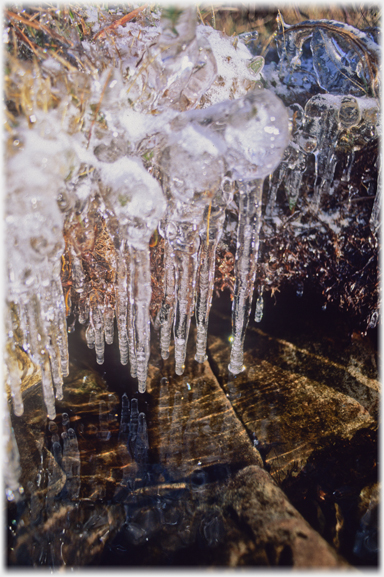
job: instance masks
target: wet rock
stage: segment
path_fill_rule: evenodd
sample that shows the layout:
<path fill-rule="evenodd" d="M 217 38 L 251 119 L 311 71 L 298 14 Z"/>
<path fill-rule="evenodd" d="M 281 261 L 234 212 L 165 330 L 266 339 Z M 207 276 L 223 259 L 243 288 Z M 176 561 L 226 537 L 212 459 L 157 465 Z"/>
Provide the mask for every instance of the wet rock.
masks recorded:
<path fill-rule="evenodd" d="M 21 473 L 21 483 L 24 489 L 24 499 L 9 511 L 15 518 L 10 539 L 14 546 L 10 547 L 9 560 L 10 565 L 54 566 L 59 565 L 83 566 L 92 563 L 102 551 L 106 541 L 121 525 L 125 517 L 121 507 L 106 501 L 102 504 L 96 501 L 113 493 L 122 475 L 120 455 L 114 444 L 103 441 L 106 430 L 111 434 L 118 432 L 118 421 L 116 427 L 116 409 L 119 402 L 118 397 L 107 390 L 105 382 L 94 372 L 72 370 L 71 377 L 67 379 L 63 400 L 57 403 L 57 416 L 55 421 L 47 421 L 46 411 L 39 382 L 24 388 L 24 414 L 20 417 L 11 416 L 20 455 Z M 85 415 L 87 425 L 83 422 Z"/>
<path fill-rule="evenodd" d="M 277 486 L 269 474 L 255 464 L 221 480 L 208 469 L 204 482 L 197 488 L 192 479 L 186 479 L 185 483 L 151 486 L 131 494 L 126 506 L 127 519 L 120 532 L 107 545 L 101 560 L 101 565 L 173 566 L 188 567 L 273 567 L 288 566 L 296 568 L 345 568 L 349 566 L 300 515 Z"/>
<path fill-rule="evenodd" d="M 156 451 L 159 463 L 165 467 L 174 480 L 178 480 L 208 466 L 231 464 L 238 469 L 247 464 L 262 465 L 261 457 L 250 442 L 245 428 L 239 421 L 228 399 L 219 384 L 207 361 L 201 364 L 192 360 L 196 332 L 192 331 L 192 336 L 189 341 L 185 374 L 179 377 L 174 375 L 173 357 L 172 350 L 169 360 L 159 363 L 156 343 L 153 348 L 150 364 L 150 384 L 147 391 L 151 396 L 151 403 L 148 415 L 148 431 L 151 442 L 151 450 Z"/>
<path fill-rule="evenodd" d="M 368 413 L 340 426 L 335 416 L 322 415 L 327 426 L 321 435 L 318 428 L 314 430 L 316 413 L 299 412 L 301 392 L 320 410 L 320 400 L 326 398 L 327 385 L 305 375 L 308 345 L 259 332 L 246 353 L 248 360 L 255 354 L 249 368 L 236 379 L 224 379 L 224 355 L 228 353 L 223 322 L 220 337 L 210 338 L 210 360 L 200 364 L 193 360 L 194 332 L 192 328 L 184 376 L 174 376 L 172 352 L 167 362 L 160 359 L 155 341 L 150 361 L 150 381 L 146 396 L 119 399 L 94 371 L 73 368 L 64 388 L 64 400 L 58 404 L 57 418 L 47 424 L 40 387 L 31 387 L 25 394 L 26 416 L 13 419 L 22 459 L 26 494 L 23 502 L 10 508 L 9 566 L 114 566 L 251 567 L 340 568 L 349 566 L 336 553 L 344 551 L 349 520 L 344 504 L 350 503 L 348 481 L 336 477 L 328 487 L 317 473 L 322 458 L 336 470 L 337 460 L 350 444 L 351 459 L 354 446 L 360 459 L 353 488 L 355 503 L 362 502 L 352 545 L 363 555 L 374 548 L 375 511 L 370 496 L 358 496 L 367 484 L 367 469 L 374 475 L 372 458 L 362 460 L 363 447 L 374 447 L 374 418 Z M 296 485 L 285 484 L 288 493 L 305 495 L 305 506 L 312 511 L 311 527 L 264 468 L 263 460 L 278 482 L 295 481 Z M 296 455 L 296 469 L 285 466 L 284 455 L 306 429 L 310 442 L 301 463 Z M 351 400 L 335 379 L 334 398 L 339 394 L 347 408 L 356 405 L 356 398 Z M 265 437 L 251 435 L 261 410 L 266 410 L 260 425 Z M 331 439 L 331 429 L 335 442 L 327 457 L 324 446 Z M 323 351 L 318 348 L 315 357 L 320 372 Z M 295 363 L 295 370 L 289 370 L 290 350 Z M 315 432 L 323 444 L 315 450 Z M 347 460 L 346 471 L 354 471 L 352 464 Z M 330 368 L 340 370 L 333 358 Z M 297 424 L 296 430 L 288 432 L 291 423 Z M 338 449 L 336 439 L 347 444 Z M 305 477 L 311 490 L 305 493 Z M 301 354 L 304 358 L 302 365 L 296 360 Z M 368 378 L 374 380 L 374 370 Z"/>
<path fill-rule="evenodd" d="M 364 487 L 359 496 L 359 507 L 360 519 L 358 528 L 356 532 L 353 552 L 361 565 L 370 565 L 376 562 L 379 550 L 378 519 L 380 499 L 380 488 L 378 483 Z"/>
<path fill-rule="evenodd" d="M 304 520 L 289 502 L 285 495 L 275 484 L 268 473 L 255 466 L 251 466 L 244 469 L 238 473 L 227 490 L 226 499 L 227 506 L 233 509 L 240 525 L 246 523 L 248 535 L 250 531 L 252 535 L 251 540 L 255 548 L 264 550 L 269 566 L 288 566 L 295 569 L 314 568 L 347 568 L 347 564 L 343 559 L 339 558 L 333 549 Z M 252 552 L 248 544 L 244 541 L 229 546 L 230 566 L 251 565 Z"/>
<path fill-rule="evenodd" d="M 38 524 L 34 524 L 33 528 L 29 527 L 27 518 L 21 518 L 19 533 L 16 547 L 12 548 L 9 561 L 11 565 L 24 566 L 42 566 L 47 565 L 53 568 L 58 566 L 81 567 L 95 563 L 102 552 L 107 540 L 113 537 L 117 529 L 123 523 L 123 514 L 120 507 L 116 506 L 107 507 L 103 504 L 97 503 L 73 503 L 61 504 L 57 501 L 53 507 Z"/>
<path fill-rule="evenodd" d="M 291 327 L 295 321 L 293 311 L 284 321 L 283 314 L 279 324 L 268 318 L 269 310 L 261 330 L 250 324 L 244 358 L 246 370 L 235 377 L 228 372 L 229 355 L 224 338 L 217 333 L 209 337 L 209 348 L 211 365 L 235 412 L 244 425 L 273 477 L 282 482 L 287 475 L 297 475 L 304 466 L 313 451 L 327 444 L 332 436 L 350 441 L 358 430 L 365 427 L 375 432 L 377 425 L 377 414 L 379 403 L 379 388 L 376 355 L 369 338 L 349 336 L 348 327 L 338 319 L 327 324 L 331 316 L 327 315 L 319 322 L 319 313 L 312 312 L 312 318 L 300 326 Z M 219 310 L 217 318 L 230 326 L 229 316 Z"/>

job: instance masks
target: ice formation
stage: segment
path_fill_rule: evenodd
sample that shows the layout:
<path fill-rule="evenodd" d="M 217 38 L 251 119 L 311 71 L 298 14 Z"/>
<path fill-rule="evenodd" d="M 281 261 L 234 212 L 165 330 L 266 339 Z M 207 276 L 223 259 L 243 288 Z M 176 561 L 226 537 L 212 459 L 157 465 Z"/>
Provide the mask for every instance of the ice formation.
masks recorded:
<path fill-rule="evenodd" d="M 76 160 L 65 137 L 59 140 L 41 123 L 41 132 L 23 130 L 23 149 L 10 159 L 7 168 L 7 190 L 5 223 L 6 249 L 10 257 L 7 262 L 8 267 L 6 297 L 10 313 L 6 318 L 8 334 L 8 359 L 14 346 L 22 346 L 41 370 L 44 397 L 49 418 L 55 419 L 55 398 L 62 399 L 63 377 L 68 376 L 69 368 L 65 307 L 61 282 L 61 258 L 64 248 L 64 240 L 62 232 L 64 220 L 56 199 L 59 193 L 58 186 L 75 166 Z M 20 390 L 21 375 L 12 360 L 7 372 L 14 402 L 15 415 L 23 414 L 23 405 Z"/>
<path fill-rule="evenodd" d="M 235 375 L 243 370 L 244 339 L 253 300 L 263 213 L 263 182 L 269 176 L 269 191 L 265 210 L 266 222 L 277 217 L 277 191 L 283 184 L 290 209 L 294 208 L 299 197 L 303 175 L 311 162 L 315 162 L 313 196 L 308 210 L 318 214 L 324 194 L 332 189 L 339 149 L 349 153 L 343 177 L 349 181 L 355 152 L 379 135 L 378 81 L 361 53 L 365 49 L 377 66 L 378 50 L 375 40 L 343 24 L 322 21 L 318 29 L 310 22 L 290 27 L 281 22 L 277 42 L 280 61 L 265 67 L 263 75 L 271 90 L 261 87 L 259 80 L 264 61 L 246 48 L 254 42 L 247 35 L 232 39 L 208 26 L 198 25 L 195 9 L 164 10 L 161 17 L 147 9 L 146 20 L 131 22 L 113 40 L 77 41 L 68 53 L 82 66 L 65 65 L 58 59 L 46 58 L 38 70 L 11 65 L 10 81 L 31 92 L 21 103 L 24 118 L 11 128 L 11 143 L 7 148 L 6 181 L 6 241 L 7 257 L 6 324 L 7 336 L 5 360 L 15 415 L 22 415 L 21 372 L 14 349 L 21 346 L 40 369 L 48 419 L 55 419 L 55 398 L 62 399 L 63 378 L 68 375 L 67 318 L 85 325 L 87 346 L 95 349 L 97 363 L 103 364 L 105 344 L 112 345 L 116 325 L 121 364 L 128 364 L 142 394 L 146 389 L 151 327 L 149 309 L 151 298 L 150 244 L 155 232 L 164 239 L 164 295 L 154 326 L 160 329 L 161 356 L 166 359 L 174 340 L 175 373 L 183 374 L 191 317 L 195 314 L 197 333 L 195 360 L 201 363 L 206 359 L 208 324 L 214 284 L 216 251 L 225 228 L 227 209 L 235 200 L 238 213 L 234 295 L 232 307 L 232 345 L 229 369 Z M 140 463 L 146 455 L 146 426 L 141 413 L 123 397 L 120 437 L 137 438 L 133 457 Z M 70 428 L 63 435 L 63 463 L 71 496 L 78 495 L 77 440 Z M 381 198 L 378 191 L 371 218 L 372 231 L 378 233 Z M 260 322 L 263 312 L 263 286 L 256 297 L 255 321 Z M 94 34 L 102 34 L 91 6 L 86 19 Z M 311 65 L 317 88 L 311 93 L 306 90 Z M 311 62 L 303 56 L 303 44 L 310 38 Z M 298 85 L 288 91 L 293 76 L 301 66 Z M 8 463 L 17 476 L 16 452 Z M 351 33 L 359 40 L 357 47 L 350 41 Z M 13 496 L 15 483 L 8 483 Z M 298 89 L 308 95 L 298 97 Z"/>

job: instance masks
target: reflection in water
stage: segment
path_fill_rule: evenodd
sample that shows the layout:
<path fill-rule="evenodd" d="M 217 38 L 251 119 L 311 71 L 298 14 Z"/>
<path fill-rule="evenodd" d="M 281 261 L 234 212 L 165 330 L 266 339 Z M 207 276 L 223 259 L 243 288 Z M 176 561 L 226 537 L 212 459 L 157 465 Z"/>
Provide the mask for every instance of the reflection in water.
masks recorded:
<path fill-rule="evenodd" d="M 226 443 L 225 438 L 232 439 L 231 428 L 235 430 L 235 440 L 240 436 L 230 423 L 229 406 L 225 397 L 216 400 L 207 381 L 203 379 L 192 380 L 180 389 L 162 377 L 159 389 L 159 398 L 152 408 L 151 419 L 159 413 L 158 433 L 161 441 L 151 454 L 146 412 L 139 410 L 138 399 L 124 393 L 121 398 L 120 419 L 116 408 L 116 396 L 94 390 L 83 394 L 74 407 L 64 400 L 55 420 L 48 421 L 40 452 L 40 466 L 27 485 L 27 499 L 18 505 L 9 543 L 9 564 L 15 566 L 81 566 L 98 563 L 106 565 L 155 563 L 175 560 L 187 547 L 191 565 L 200 563 L 209 550 L 216 551 L 228 532 L 228 524 L 223 517 L 223 491 L 217 491 L 218 486 L 226 486 L 233 473 L 243 466 L 241 460 L 237 466 L 233 454 L 233 441 Z M 195 557 L 195 546 L 204 557 Z M 257 452 L 253 462 L 258 462 Z M 147 552 L 142 558 L 144 546 Z"/>
<path fill-rule="evenodd" d="M 89 396 L 88 415 L 83 403 L 81 416 L 71 411 L 71 416 L 66 412 L 57 415 L 56 422 L 49 419 L 40 453 L 40 463 L 37 472 L 29 471 L 30 479 L 26 484 L 26 499 L 18 504 L 10 537 L 9 564 L 14 565 L 54 566 L 85 565 L 101 553 L 106 541 L 119 528 L 126 518 L 125 509 L 127 496 L 139 486 L 143 486 L 148 465 L 148 453 L 149 447 L 146 417 L 143 412 L 139 413 L 137 399 L 130 400 L 123 394 L 120 424 L 117 428 L 115 395 L 101 398 L 94 390 Z M 97 413 L 92 414 L 96 401 Z M 76 550 L 85 547 L 82 553 Z"/>
<path fill-rule="evenodd" d="M 74 500 L 78 499 L 80 492 L 80 487 L 81 483 L 80 478 L 80 456 L 76 434 L 73 428 L 69 428 L 68 431 L 64 431 L 61 435 L 63 442 L 62 462 L 61 465 L 67 479 L 65 487 L 69 500 Z"/>
<path fill-rule="evenodd" d="M 375 435 L 369 436 L 369 430 L 344 441 L 338 460 L 332 461 L 335 450 L 334 441 L 328 452 L 325 436 L 350 427 L 372 426 L 368 412 L 359 412 L 357 381 L 362 379 L 357 368 L 345 363 L 352 378 L 347 383 L 337 378 L 342 363 L 328 362 L 328 374 L 319 361 L 328 358 L 322 351 L 306 354 L 303 345 L 292 347 L 287 339 L 274 339 L 258 331 L 254 342 L 249 340 L 252 361 L 241 375 L 227 379 L 228 350 L 221 354 L 221 340 L 211 338 L 210 349 L 216 358 L 201 364 L 190 362 L 183 377 L 174 377 L 172 362 L 159 364 L 153 354 L 151 386 L 145 398 L 123 393 L 120 399 L 89 371 L 80 371 L 66 386 L 56 419 L 48 421 L 43 436 L 36 426 L 33 432 L 38 451 L 30 461 L 31 467 L 23 480 L 27 497 L 10 510 L 8 563 L 12 566 L 190 566 L 254 565 L 259 566 L 296 565 L 296 555 L 291 542 L 280 542 L 283 534 L 288 541 L 292 532 L 288 528 L 271 535 L 268 515 L 289 524 L 293 514 L 281 493 L 277 501 L 285 506 L 274 513 L 275 502 L 267 501 L 277 490 L 270 477 L 255 485 L 249 480 L 250 493 L 244 493 L 244 486 L 236 487 L 236 479 L 245 477 L 246 469 L 262 471 L 262 464 L 282 486 L 295 506 L 327 541 L 344 554 L 346 543 L 353 558 L 374 565 L 377 558 L 377 500 L 368 495 L 360 507 L 358 501 L 367 483 L 375 483 Z M 339 472 L 348 452 L 352 460 L 343 469 L 356 475 L 354 494 L 348 495 L 348 483 Z M 247 505 L 264 482 L 267 486 L 259 501 L 263 507 L 261 511 Z M 24 474 L 26 470 L 27 437 L 25 431 L 15 428 L 15 434 L 25 442 L 21 456 Z M 366 380 L 367 404 L 374 400 L 373 373 Z M 28 410 L 31 417 L 28 427 L 39 418 Z M 358 470 L 357 459 L 364 460 Z M 349 392 L 353 385 L 355 399 Z"/>

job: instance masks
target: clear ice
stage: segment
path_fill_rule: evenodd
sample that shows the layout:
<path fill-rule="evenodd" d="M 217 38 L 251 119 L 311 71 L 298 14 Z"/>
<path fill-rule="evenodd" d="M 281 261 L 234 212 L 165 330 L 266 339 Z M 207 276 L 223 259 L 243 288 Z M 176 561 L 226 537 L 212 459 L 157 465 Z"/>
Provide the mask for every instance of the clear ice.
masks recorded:
<path fill-rule="evenodd" d="M 179 375 L 183 373 L 191 317 L 193 313 L 200 238 L 199 233 L 202 227 L 205 209 L 209 206 L 215 193 L 220 187 L 224 174 L 224 162 L 221 143 L 216 143 L 214 136 L 209 130 L 189 125 L 174 136 L 170 145 L 166 147 L 161 157 L 161 169 L 164 175 L 163 183 L 168 200 L 168 208 L 161 226 L 166 241 L 165 256 L 165 296 L 160 315 L 161 323 L 160 334 L 162 357 L 168 358 L 172 324 L 174 328 L 175 360 L 175 372 Z"/>
<path fill-rule="evenodd" d="M 226 207 L 232 202 L 234 190 L 234 184 L 230 178 L 226 177 L 222 181 L 221 185 L 219 189 L 204 211 L 204 217 L 200 233 L 200 246 L 198 258 L 198 268 L 196 288 L 196 303 L 195 307 L 196 329 L 196 349 L 195 360 L 200 363 L 204 362 L 207 357 L 206 351 L 207 345 L 209 315 L 214 287 L 214 283 L 216 260 L 216 251 L 223 232 L 224 223 L 226 212 Z"/>
<path fill-rule="evenodd" d="M 34 92 L 17 127 L 11 128 L 13 142 L 6 155 L 5 237 L 6 249 L 6 312 L 5 375 L 16 416 L 24 412 L 21 390 L 23 371 L 16 353 L 20 346 L 39 368 L 48 418 L 55 419 L 55 400 L 63 397 L 63 381 L 69 372 L 67 336 L 77 321 L 84 326 L 87 346 L 94 349 L 97 363 L 103 365 L 105 346 L 118 342 L 121 363 L 128 366 L 141 394 L 146 391 L 151 327 L 149 310 L 151 299 L 150 238 L 157 232 L 164 241 L 163 298 L 158 315 L 161 355 L 166 360 L 174 343 L 175 373 L 183 374 L 191 319 L 195 315 L 197 334 L 195 360 L 201 363 L 207 358 L 208 323 L 214 285 L 216 251 L 227 225 L 228 206 L 235 206 L 238 213 L 234 295 L 232 306 L 232 345 L 229 371 L 235 375 L 243 370 L 245 334 L 254 297 L 261 227 L 273 224 L 279 213 L 278 191 L 282 186 L 291 213 L 301 198 L 303 176 L 314 160 L 313 194 L 305 208 L 316 215 L 321 211 L 323 196 L 331 192 L 340 151 L 347 154 L 342 179 L 350 183 L 356 152 L 380 135 L 378 76 L 379 48 L 370 35 L 334 21 L 304 22 L 289 27 L 280 19 L 276 43 L 280 62 L 266 65 L 263 58 L 250 52 L 256 45 L 256 34 L 230 39 L 209 26 L 197 25 L 195 8 L 163 10 L 161 18 L 153 18 L 151 26 L 132 21 L 110 42 L 81 41 L 71 52 L 82 65 L 82 70 L 66 69 L 56 60 L 47 57 L 37 75 L 13 73 L 25 90 L 29 81 Z M 145 468 L 148 441 L 145 420 L 136 400 L 123 397 L 119 437 L 126 462 L 134 460 Z M 78 495 L 78 451 L 73 429 L 64 430 L 62 457 L 58 438 L 53 444 L 58 458 L 63 460 L 72 497 Z M 9 497 L 15 494 L 18 472 L 17 452 L 9 448 Z M 369 224 L 377 240 L 380 223 L 381 189 L 378 185 Z M 49 107 L 41 90 L 43 74 L 52 82 L 56 105 Z M 99 406 L 100 432 L 107 439 L 109 432 L 108 406 Z M 263 287 L 258 287 L 254 319 L 259 323 L 263 313 Z M 258 88 L 262 68 L 265 81 L 273 90 Z M 12 439 L 11 427 L 7 425 L 6 438 Z M 267 201 L 263 211 L 263 190 Z"/>
<path fill-rule="evenodd" d="M 146 392 L 147 366 L 149 357 L 150 331 L 149 307 L 151 296 L 151 281 L 149 255 L 149 240 L 165 210 L 165 199 L 160 185 L 145 169 L 141 162 L 137 159 L 121 158 L 103 167 L 101 174 L 103 195 L 106 205 L 117 220 L 117 227 L 111 218 L 110 231 L 118 248 L 118 292 L 117 296 L 118 306 L 118 322 L 120 355 L 124 365 L 126 361 L 126 349 L 128 344 L 131 372 L 133 377 L 138 377 L 139 392 Z"/>
<path fill-rule="evenodd" d="M 65 307 L 61 278 L 61 257 L 64 249 L 63 228 L 64 219 L 56 199 L 58 195 L 58 183 L 76 164 L 76 160 L 69 147 L 68 141 L 41 137 L 38 133 L 29 132 L 25 134 L 24 150 L 9 161 L 6 177 L 7 186 L 5 224 L 7 253 L 13 257 L 6 262 L 8 267 L 6 294 L 7 305 L 14 313 L 7 319 L 9 344 L 8 352 L 16 343 L 24 349 L 41 370 L 43 392 L 49 418 L 55 418 L 55 397 L 60 400 L 62 396 L 63 378 L 68 375 L 69 369 Z M 8 380 L 14 400 L 16 414 L 20 414 L 22 410 L 19 388 L 21 383 L 17 372 L 8 367 Z"/>

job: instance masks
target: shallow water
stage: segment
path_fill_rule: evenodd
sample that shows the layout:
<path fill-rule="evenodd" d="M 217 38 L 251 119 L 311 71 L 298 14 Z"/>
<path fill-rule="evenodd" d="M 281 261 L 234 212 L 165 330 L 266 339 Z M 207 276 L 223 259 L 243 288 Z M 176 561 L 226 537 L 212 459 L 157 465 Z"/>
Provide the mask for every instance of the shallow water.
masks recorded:
<path fill-rule="evenodd" d="M 271 489 L 276 481 L 305 520 L 349 563 L 356 566 L 378 565 L 377 524 L 377 427 L 378 407 L 377 344 L 373 332 L 364 337 L 353 329 L 347 318 L 331 310 L 322 311 L 319 299 L 305 292 L 301 300 L 288 292 L 276 300 L 266 298 L 262 323 L 251 322 L 245 343 L 245 371 L 236 377 L 228 375 L 230 323 L 230 302 L 226 295 L 215 301 L 210 320 L 208 361 L 200 365 L 194 361 L 194 331 L 190 338 L 185 375 L 175 376 L 172 352 L 167 362 L 160 359 L 158 342 L 154 334 L 149 371 L 150 382 L 146 394 L 138 394 L 136 381 L 130 378 L 128 368 L 119 365 L 117 345 L 106 347 L 106 362 L 101 368 L 95 364 L 94 351 L 87 349 L 80 325 L 70 336 L 71 372 L 65 383 L 63 401 L 58 403 L 55 422 L 47 422 L 39 386 L 30 386 L 25 393 L 25 414 L 11 419 L 20 451 L 25 498 L 17 504 L 8 504 L 8 566 L 279 566 L 300 566 L 293 540 L 267 527 L 266 520 L 278 507 L 273 523 L 279 528 L 280 519 L 298 518 L 283 494 Z M 250 500 L 244 479 L 249 475 L 265 475 L 266 488 L 254 507 L 243 507 Z M 260 505 L 267 502 L 261 517 Z"/>

